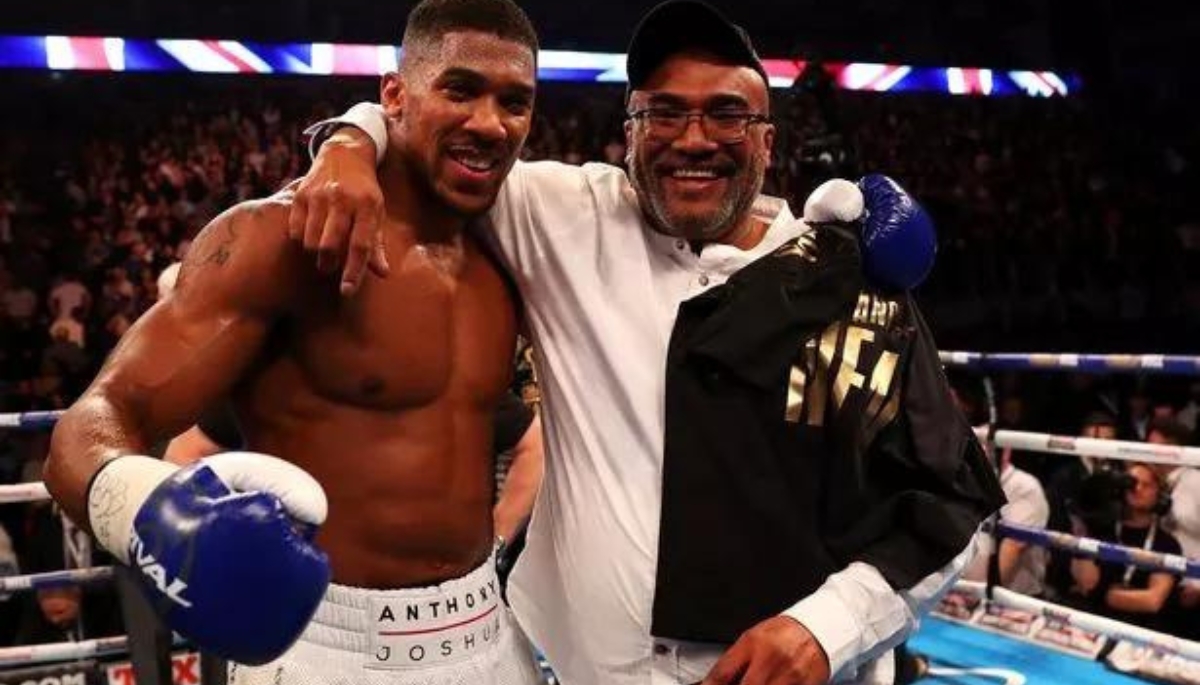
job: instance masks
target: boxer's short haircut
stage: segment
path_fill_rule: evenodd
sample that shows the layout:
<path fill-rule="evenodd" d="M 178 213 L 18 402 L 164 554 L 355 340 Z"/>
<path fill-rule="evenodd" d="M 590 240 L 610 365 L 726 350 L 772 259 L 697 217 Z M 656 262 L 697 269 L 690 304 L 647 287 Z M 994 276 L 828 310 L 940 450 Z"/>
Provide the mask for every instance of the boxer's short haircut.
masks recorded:
<path fill-rule="evenodd" d="M 535 29 L 524 11 L 511 0 L 422 0 L 409 14 L 402 42 L 404 51 L 419 50 L 426 45 L 436 44 L 448 33 L 456 31 L 476 31 L 490 34 L 529 47 L 536 61 L 539 47 Z"/>

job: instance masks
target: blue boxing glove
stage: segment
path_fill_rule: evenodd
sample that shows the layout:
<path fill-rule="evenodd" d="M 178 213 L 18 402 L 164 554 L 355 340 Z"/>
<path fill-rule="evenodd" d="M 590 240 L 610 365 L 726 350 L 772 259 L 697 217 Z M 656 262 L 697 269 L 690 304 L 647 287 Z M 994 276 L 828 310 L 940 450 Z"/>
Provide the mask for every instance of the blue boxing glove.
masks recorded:
<path fill-rule="evenodd" d="M 936 237 L 931 219 L 922 207 L 895 181 L 883 175 L 874 174 L 864 177 L 857 185 L 842 179 L 828 181 L 817 188 L 805 203 L 804 220 L 811 224 L 857 225 L 864 272 L 872 285 L 886 291 L 901 291 L 918 287 L 931 270 L 936 256 Z"/>
<path fill-rule="evenodd" d="M 215 455 L 183 469 L 149 457 L 125 456 L 107 463 L 93 480 L 88 493 L 88 515 L 99 543 L 138 572 L 144 588 L 167 625 L 204 650 L 243 664 L 258 665 L 276 659 L 299 637 L 321 601 L 331 576 L 327 555 L 310 542 L 317 526 L 324 521 L 328 505 L 321 486 L 302 469 L 276 458 L 245 451 Z"/>

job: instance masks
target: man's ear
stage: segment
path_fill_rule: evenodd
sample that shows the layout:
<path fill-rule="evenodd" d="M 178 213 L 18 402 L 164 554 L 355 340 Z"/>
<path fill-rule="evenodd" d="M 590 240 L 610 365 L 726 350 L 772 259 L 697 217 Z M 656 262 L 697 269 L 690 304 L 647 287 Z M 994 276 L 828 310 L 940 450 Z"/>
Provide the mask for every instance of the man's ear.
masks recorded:
<path fill-rule="evenodd" d="M 763 139 L 764 147 L 767 153 L 767 165 L 769 168 L 772 164 L 773 154 L 773 146 L 775 141 L 776 129 L 774 124 L 768 123 L 764 125 Z"/>

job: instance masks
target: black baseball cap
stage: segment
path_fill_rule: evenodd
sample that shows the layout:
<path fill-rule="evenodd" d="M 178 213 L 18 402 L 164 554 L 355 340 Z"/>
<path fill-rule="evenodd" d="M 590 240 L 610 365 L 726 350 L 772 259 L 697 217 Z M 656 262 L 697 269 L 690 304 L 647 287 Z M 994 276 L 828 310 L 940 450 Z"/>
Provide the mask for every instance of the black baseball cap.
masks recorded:
<path fill-rule="evenodd" d="M 655 69 L 670 56 L 686 49 L 702 49 L 735 64 L 753 68 L 769 87 L 769 78 L 746 32 L 739 26 L 731 22 L 718 10 L 702 0 L 666 0 L 649 11 L 637 25 L 627 51 L 626 69 L 628 80 L 626 99 L 633 90 L 640 88 Z"/>

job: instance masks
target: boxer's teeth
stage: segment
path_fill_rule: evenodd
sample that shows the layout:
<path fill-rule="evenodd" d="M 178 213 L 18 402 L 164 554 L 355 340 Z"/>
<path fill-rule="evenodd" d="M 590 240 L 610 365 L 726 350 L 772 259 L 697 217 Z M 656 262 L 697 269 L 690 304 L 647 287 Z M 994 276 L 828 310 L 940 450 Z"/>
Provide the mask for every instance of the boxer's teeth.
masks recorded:
<path fill-rule="evenodd" d="M 450 153 L 451 157 L 465 166 L 474 171 L 479 171 L 484 172 L 492 169 L 499 163 L 496 158 L 480 154 L 475 148 L 451 148 Z"/>

